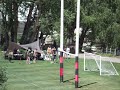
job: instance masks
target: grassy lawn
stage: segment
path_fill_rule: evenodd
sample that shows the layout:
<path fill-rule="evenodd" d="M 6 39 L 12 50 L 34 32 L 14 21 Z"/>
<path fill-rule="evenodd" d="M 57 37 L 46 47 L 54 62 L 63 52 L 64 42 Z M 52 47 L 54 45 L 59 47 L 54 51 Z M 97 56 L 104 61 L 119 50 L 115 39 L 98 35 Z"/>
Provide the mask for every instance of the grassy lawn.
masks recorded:
<path fill-rule="evenodd" d="M 12 61 L 15 63 L 9 63 L 9 61 L 8 60 L 4 60 L 4 59 L 1 54 L 0 57 L 0 66 L 2 66 L 6 68 L 6 69 L 8 80 L 6 83 L 6 86 L 7 90 L 120 90 L 120 76 L 101 76 L 100 77 L 99 72 L 84 72 L 83 69 L 83 59 L 80 59 L 79 62 L 79 76 L 80 76 L 79 80 L 79 84 L 80 88 L 76 89 L 73 87 L 75 87 L 74 84 L 74 59 L 69 59 L 64 61 L 64 83 L 60 83 L 59 80 L 59 63 L 53 64 L 52 64 L 48 61 L 37 61 L 37 63 L 35 64 L 26 65 L 25 60 L 21 61 L 21 63 L 17 60 Z M 120 74 L 120 64 L 114 64 L 119 74 Z M 58 60 L 57 61 L 58 63 Z"/>

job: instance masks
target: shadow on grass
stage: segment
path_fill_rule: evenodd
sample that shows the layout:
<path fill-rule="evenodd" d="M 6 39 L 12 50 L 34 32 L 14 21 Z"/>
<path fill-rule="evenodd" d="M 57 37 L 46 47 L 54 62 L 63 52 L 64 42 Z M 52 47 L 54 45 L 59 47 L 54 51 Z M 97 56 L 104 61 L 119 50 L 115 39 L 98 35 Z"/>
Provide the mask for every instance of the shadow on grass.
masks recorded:
<path fill-rule="evenodd" d="M 62 82 L 64 83 L 70 83 L 74 84 L 74 83 L 70 81 L 75 79 L 76 78 L 72 78 L 64 81 Z M 79 78 L 80 78 L 80 77 L 79 76 Z"/>
<path fill-rule="evenodd" d="M 88 84 L 87 84 L 77 87 L 80 88 L 86 87 L 93 84 L 95 84 L 98 82 L 93 82 Z"/>
<path fill-rule="evenodd" d="M 91 82 L 93 83 L 89 83 L 84 85 L 79 86 L 78 88 L 81 88 L 86 87 L 93 84 L 96 84 L 98 82 Z M 76 78 L 73 78 L 63 81 L 63 83 L 69 83 L 74 84 L 76 83 L 70 81 L 75 79 Z M 80 78 L 80 77 L 79 76 L 79 78 Z"/>

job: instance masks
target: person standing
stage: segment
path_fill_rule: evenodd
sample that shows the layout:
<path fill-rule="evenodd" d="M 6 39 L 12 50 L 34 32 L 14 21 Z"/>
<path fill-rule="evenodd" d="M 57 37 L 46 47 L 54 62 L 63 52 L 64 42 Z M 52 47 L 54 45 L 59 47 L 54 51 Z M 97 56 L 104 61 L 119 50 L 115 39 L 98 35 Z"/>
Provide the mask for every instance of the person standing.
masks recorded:
<path fill-rule="evenodd" d="M 56 48 L 54 46 L 52 49 L 52 62 L 50 63 L 54 63 L 56 58 Z"/>
<path fill-rule="evenodd" d="M 31 48 L 28 48 L 27 53 L 27 55 L 26 64 L 30 64 L 31 54 Z"/>
<path fill-rule="evenodd" d="M 13 51 L 10 50 L 8 54 L 8 58 L 10 63 L 12 63 L 13 55 Z"/>
<path fill-rule="evenodd" d="M 20 60 L 19 64 L 21 64 L 22 53 L 21 53 L 19 49 L 17 49 L 17 59 Z"/>
<path fill-rule="evenodd" d="M 59 59 L 60 57 L 60 47 L 58 47 L 57 52 Z"/>
<path fill-rule="evenodd" d="M 67 45 L 66 52 L 69 53 L 70 53 L 70 49 Z M 66 58 L 70 58 L 70 55 L 68 54 L 66 54 Z"/>
<path fill-rule="evenodd" d="M 37 50 L 36 48 L 33 52 L 33 59 L 34 57 L 33 62 L 34 63 L 36 63 L 37 57 Z"/>
<path fill-rule="evenodd" d="M 50 44 L 47 49 L 47 54 L 50 61 L 51 59 L 51 50 L 52 52 Z"/>

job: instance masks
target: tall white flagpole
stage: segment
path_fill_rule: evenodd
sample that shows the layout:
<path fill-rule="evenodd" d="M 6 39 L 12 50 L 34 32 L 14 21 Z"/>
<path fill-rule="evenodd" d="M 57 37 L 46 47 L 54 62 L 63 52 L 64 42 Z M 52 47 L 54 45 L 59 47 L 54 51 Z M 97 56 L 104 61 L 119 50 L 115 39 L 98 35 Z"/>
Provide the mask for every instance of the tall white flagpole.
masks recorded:
<path fill-rule="evenodd" d="M 62 52 L 63 49 L 63 44 L 64 32 L 64 0 L 61 0 L 61 20 L 60 33 L 60 48 Z"/>
<path fill-rule="evenodd" d="M 62 53 L 63 49 L 63 45 L 64 35 L 63 31 L 64 33 L 64 0 L 61 0 L 61 19 L 60 32 L 60 56 L 59 60 L 60 64 L 60 71 L 59 69 L 60 73 L 60 82 L 63 82 L 63 75 L 64 77 L 63 70 L 64 72 L 63 63 L 63 51 Z"/>
<path fill-rule="evenodd" d="M 75 57 L 76 55 L 75 60 L 75 88 L 78 88 L 79 78 L 79 61 L 78 63 L 79 59 L 78 61 L 79 57 L 79 42 L 80 28 L 80 0 L 77 0 L 77 10 L 76 23 L 76 42 L 75 46 L 76 44 L 75 49 Z"/>
<path fill-rule="evenodd" d="M 79 40 L 80 28 L 80 0 L 77 0 L 77 12 L 76 25 L 76 52 L 75 53 L 77 57 L 79 53 Z"/>

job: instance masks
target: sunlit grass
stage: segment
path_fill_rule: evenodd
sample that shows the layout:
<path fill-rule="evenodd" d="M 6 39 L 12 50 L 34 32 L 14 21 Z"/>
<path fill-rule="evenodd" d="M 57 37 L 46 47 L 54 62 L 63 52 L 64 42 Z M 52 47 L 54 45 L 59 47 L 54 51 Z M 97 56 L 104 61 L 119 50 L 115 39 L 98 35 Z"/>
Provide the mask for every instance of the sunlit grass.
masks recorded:
<path fill-rule="evenodd" d="M 8 80 L 6 83 L 6 86 L 7 90 L 76 90 L 74 85 L 74 71 L 75 73 L 74 66 L 74 59 L 72 59 L 64 60 L 64 83 L 60 83 L 59 80 L 59 61 L 57 60 L 55 64 L 52 64 L 48 61 L 42 61 L 38 60 L 36 64 L 32 64 L 28 65 L 25 63 L 25 60 L 22 60 L 20 64 L 18 60 L 14 60 L 13 62 L 15 63 L 9 63 L 9 61 L 4 59 L 1 55 L 0 57 L 0 66 L 2 66 L 6 68 L 6 69 Z M 80 59 L 79 62 L 79 77 L 80 75 L 79 82 L 79 87 L 77 90 L 119 90 L 120 86 L 120 76 L 101 76 L 100 77 L 99 72 L 84 72 L 83 69 L 83 59 Z M 119 74 L 120 72 L 120 64 L 114 64 L 118 72 Z"/>

